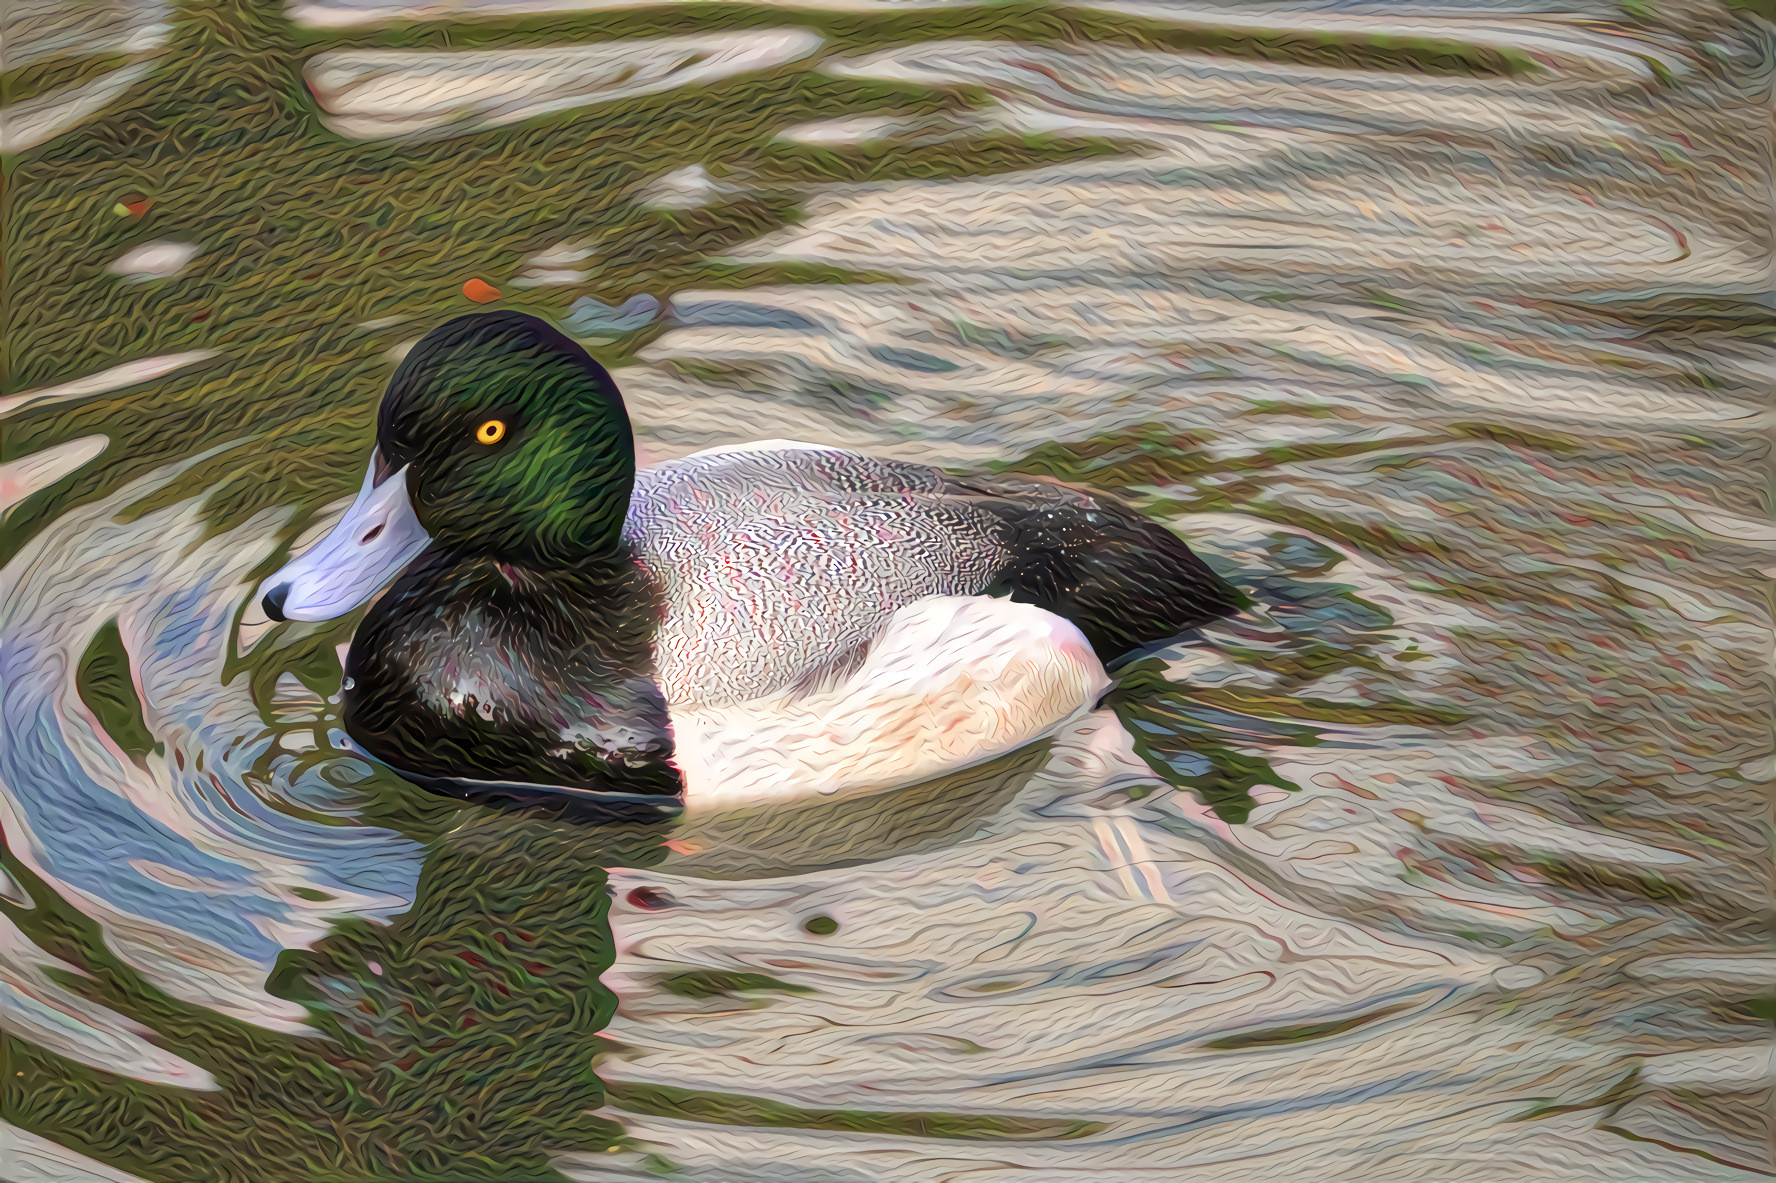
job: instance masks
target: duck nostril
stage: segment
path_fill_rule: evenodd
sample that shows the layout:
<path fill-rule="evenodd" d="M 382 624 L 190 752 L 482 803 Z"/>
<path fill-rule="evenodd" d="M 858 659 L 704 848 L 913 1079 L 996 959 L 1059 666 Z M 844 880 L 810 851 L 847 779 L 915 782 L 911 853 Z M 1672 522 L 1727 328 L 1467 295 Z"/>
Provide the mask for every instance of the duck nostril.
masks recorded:
<path fill-rule="evenodd" d="M 627 893 L 626 900 L 629 905 L 644 911 L 660 910 L 674 906 L 676 902 L 670 895 L 659 889 L 651 887 L 637 887 Z"/>
<path fill-rule="evenodd" d="M 287 582 L 272 589 L 263 597 L 262 604 L 263 610 L 270 619 L 274 621 L 282 622 L 287 620 L 284 610 L 284 606 L 289 594 L 290 586 Z"/>
<path fill-rule="evenodd" d="M 369 543 L 378 537 L 382 532 L 384 528 L 384 523 L 379 523 L 367 532 L 360 540 L 360 545 L 364 545 Z"/>

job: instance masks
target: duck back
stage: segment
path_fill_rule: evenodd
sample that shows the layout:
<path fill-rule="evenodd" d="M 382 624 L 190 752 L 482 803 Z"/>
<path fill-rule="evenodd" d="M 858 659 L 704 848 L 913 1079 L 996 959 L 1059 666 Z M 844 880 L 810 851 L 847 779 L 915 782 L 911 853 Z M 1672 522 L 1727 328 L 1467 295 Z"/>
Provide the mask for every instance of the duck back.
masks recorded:
<path fill-rule="evenodd" d="M 628 554 L 568 571 L 532 571 L 486 558 L 435 549 L 422 554 L 371 609 L 355 635 L 347 660 L 342 702 L 345 731 L 371 755 L 412 778 L 457 781 L 469 778 L 606 792 L 673 793 L 679 789 L 666 706 L 654 679 L 652 652 L 662 609 L 657 585 Z"/>
<path fill-rule="evenodd" d="M 741 449 L 720 449 L 661 464 L 638 474 L 624 536 L 660 583 L 667 613 L 657 647 L 659 682 L 669 702 L 716 706 L 819 686 L 856 663 L 893 612 L 924 597 L 999 594 L 1046 609 L 1077 624 L 1103 662 L 1238 611 L 1241 597 L 1170 531 L 1110 496 L 1038 478 L 1007 475 L 960 479 L 936 468 L 811 445 L 774 441 Z"/>
<path fill-rule="evenodd" d="M 638 473 L 624 536 L 662 586 L 667 615 L 658 643 L 659 680 L 669 702 L 720 706 L 791 691 L 856 656 L 896 610 L 925 596 L 975 595 L 1009 559 L 1002 522 L 990 511 L 948 494 L 943 474 L 936 469 L 807 445 L 762 445 L 754 449 L 697 454 Z"/>

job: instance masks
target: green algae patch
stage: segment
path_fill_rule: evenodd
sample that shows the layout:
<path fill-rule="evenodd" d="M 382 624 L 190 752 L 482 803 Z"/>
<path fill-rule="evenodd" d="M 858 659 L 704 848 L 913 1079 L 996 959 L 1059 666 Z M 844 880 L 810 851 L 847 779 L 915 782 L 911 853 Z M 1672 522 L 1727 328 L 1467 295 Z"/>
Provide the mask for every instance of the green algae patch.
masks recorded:
<path fill-rule="evenodd" d="M 76 87 L 128 65 L 135 59 L 127 54 L 101 54 L 97 55 L 64 55 L 49 57 L 0 73 L 0 104 L 9 105 L 23 102 L 61 89 Z"/>
<path fill-rule="evenodd" d="M 1411 1008 L 1409 1005 L 1399 1005 L 1341 1020 L 1295 1026 L 1264 1029 L 1221 1038 L 1207 1042 L 1204 1047 L 1216 1050 L 1237 1050 L 1288 1045 L 1326 1038 L 1350 1031 Z"/>
<path fill-rule="evenodd" d="M 613 1083 L 606 1087 L 611 1105 L 631 1113 L 723 1125 L 809 1129 L 858 1134 L 875 1134 L 968 1141 L 1061 1141 L 1091 1136 L 1105 1128 L 1104 1123 L 1080 1120 L 925 1112 L 902 1113 L 858 1110 L 802 1108 L 762 1098 L 642 1083 Z"/>
<path fill-rule="evenodd" d="M 812 993 L 811 988 L 785 982 L 763 974 L 717 971 L 692 971 L 663 978 L 657 987 L 668 994 L 691 999 L 731 996 L 746 993 L 778 992 L 783 993 Z"/>
<path fill-rule="evenodd" d="M 142 703 L 135 686 L 129 659 L 116 620 L 104 624 L 94 635 L 77 666 L 75 682 L 78 695 L 106 732 L 133 762 L 141 764 L 149 753 L 165 754 L 165 745 L 156 740 L 145 719 Z"/>

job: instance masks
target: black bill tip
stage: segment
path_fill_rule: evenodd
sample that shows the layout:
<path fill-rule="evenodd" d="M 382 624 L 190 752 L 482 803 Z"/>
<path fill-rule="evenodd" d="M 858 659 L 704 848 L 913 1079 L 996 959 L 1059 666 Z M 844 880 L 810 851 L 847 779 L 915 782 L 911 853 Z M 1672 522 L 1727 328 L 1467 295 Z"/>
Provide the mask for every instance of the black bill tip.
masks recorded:
<path fill-rule="evenodd" d="M 273 621 L 282 622 L 288 620 L 283 609 L 290 590 L 290 584 L 284 583 L 270 590 L 262 599 L 262 606 L 266 615 Z"/>

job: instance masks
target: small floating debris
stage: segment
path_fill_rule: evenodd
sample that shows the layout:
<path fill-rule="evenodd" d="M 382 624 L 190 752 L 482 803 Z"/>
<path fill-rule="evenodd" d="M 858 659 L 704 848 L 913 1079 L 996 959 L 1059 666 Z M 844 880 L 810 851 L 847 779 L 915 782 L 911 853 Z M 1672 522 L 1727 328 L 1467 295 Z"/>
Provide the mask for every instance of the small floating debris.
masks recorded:
<path fill-rule="evenodd" d="M 142 282 L 173 277 L 180 273 L 202 249 L 200 245 L 168 241 L 156 241 L 137 247 L 121 256 L 111 264 L 109 270 L 132 281 Z"/>
<path fill-rule="evenodd" d="M 113 207 L 113 213 L 120 217 L 127 217 L 139 220 L 146 215 L 150 208 L 152 203 L 146 198 L 136 194 L 130 194 L 119 200 Z"/>
<path fill-rule="evenodd" d="M 563 323 L 564 329 L 572 335 L 582 337 L 618 337 L 640 329 L 653 322 L 661 311 L 661 302 L 653 296 L 642 294 L 631 297 L 620 306 L 613 306 L 589 297 L 582 297 L 573 303 Z"/>
<path fill-rule="evenodd" d="M 498 289 L 478 278 L 471 278 L 462 285 L 462 292 L 465 297 L 474 302 L 483 304 L 496 301 L 502 297 Z"/>

